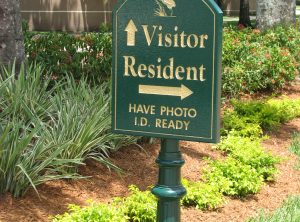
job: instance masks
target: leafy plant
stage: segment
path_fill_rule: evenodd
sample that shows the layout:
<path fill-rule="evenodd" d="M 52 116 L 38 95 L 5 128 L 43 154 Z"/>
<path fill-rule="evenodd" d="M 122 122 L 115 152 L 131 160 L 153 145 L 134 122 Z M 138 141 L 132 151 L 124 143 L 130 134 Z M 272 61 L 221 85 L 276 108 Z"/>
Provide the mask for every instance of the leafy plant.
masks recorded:
<path fill-rule="evenodd" d="M 287 99 L 280 100 L 278 99 L 271 99 L 266 101 L 258 101 L 240 102 L 236 100 L 232 100 L 233 110 L 227 111 L 224 116 L 224 125 L 225 133 L 234 130 L 240 132 L 239 135 L 250 136 L 256 137 L 260 135 L 262 131 L 258 127 L 264 130 L 270 130 L 277 127 L 282 123 L 286 122 L 300 115 L 300 99 L 291 100 Z M 249 129 L 250 125 L 253 129 Z"/>
<path fill-rule="evenodd" d="M 212 186 L 217 186 L 221 192 L 227 195 L 232 195 L 236 196 L 243 197 L 249 194 L 253 194 L 258 192 L 263 183 L 263 178 L 255 169 L 248 165 L 244 164 L 238 160 L 231 157 L 227 157 L 226 161 L 211 161 L 208 168 L 203 176 L 206 183 L 210 184 Z"/>
<path fill-rule="evenodd" d="M 31 185 L 36 190 L 36 186 L 46 181 L 64 178 L 82 178 L 76 173 L 79 165 L 83 164 L 86 159 L 91 158 L 101 162 L 108 167 L 118 169 L 107 159 L 109 151 L 117 150 L 120 146 L 136 142 L 135 137 L 115 135 L 110 132 L 110 113 L 109 106 L 110 100 L 108 82 L 98 86 L 90 87 L 86 81 L 82 80 L 76 82 L 73 78 L 69 77 L 50 87 L 49 80 L 44 77 L 42 68 L 32 65 L 16 74 L 14 67 L 7 69 L 3 67 L 0 76 L 0 173 L 0 193 L 9 191 L 16 197 L 23 195 Z"/>
<path fill-rule="evenodd" d="M 110 33 L 84 33 L 77 35 L 66 33 L 59 33 L 53 32 L 43 33 L 25 32 L 25 49 L 29 62 L 36 62 L 45 66 L 51 75 L 51 80 L 58 80 L 63 79 L 65 76 L 70 75 L 77 80 L 84 78 L 98 82 L 111 75 L 111 71 L 112 37 Z"/>
<path fill-rule="evenodd" d="M 254 217 L 248 220 L 248 222 L 284 222 L 282 221 L 296 222 L 300 221 L 300 197 L 296 196 L 292 196 L 294 197 L 289 197 L 280 208 L 276 210 L 273 214 L 269 214 L 263 211 L 256 217 Z"/>
<path fill-rule="evenodd" d="M 125 222 L 129 221 L 127 219 L 119 209 L 113 206 L 108 205 L 100 203 L 99 204 L 93 203 L 92 202 L 89 206 L 81 208 L 80 206 L 74 205 L 69 205 L 69 212 L 62 215 L 58 215 L 52 218 L 52 222 L 107 222 Z"/>
<path fill-rule="evenodd" d="M 280 159 L 265 151 L 261 145 L 261 139 L 257 138 L 256 139 L 247 137 L 236 136 L 230 133 L 227 138 L 224 138 L 221 142 L 216 148 L 227 152 L 229 157 L 231 157 L 237 160 L 246 165 L 249 165 L 257 171 L 259 175 L 263 176 L 264 180 L 271 181 L 273 180 L 275 175 L 277 171 L 276 168 L 276 164 L 280 162 Z"/>
<path fill-rule="evenodd" d="M 66 146 L 61 146 L 51 143 L 46 143 L 46 141 L 37 137 L 37 133 L 38 127 L 34 130 L 20 122 L 14 121 L 5 127 L 0 136 L 0 192 L 11 192 L 16 197 L 23 195 L 31 185 L 36 191 L 36 186 L 46 181 L 64 178 L 79 178 L 79 176 L 75 174 L 70 174 L 60 170 L 65 164 L 70 163 L 78 164 L 81 162 L 77 159 L 73 159 L 65 160 L 58 157 Z"/>
<path fill-rule="evenodd" d="M 258 30 L 244 29 L 246 30 L 238 30 L 232 27 L 228 27 L 224 28 L 223 55 L 223 65 L 222 86 L 224 95 L 231 96 L 238 96 L 244 93 L 253 93 L 259 91 L 268 90 L 272 91 L 282 87 L 287 83 L 293 80 L 299 71 L 300 58 L 299 49 L 300 44 L 299 40 L 300 34 L 299 29 L 292 27 L 278 27 L 274 29 L 270 29 L 265 32 L 261 32 Z"/>
<path fill-rule="evenodd" d="M 300 168 L 300 132 L 296 132 L 293 137 L 292 143 L 290 147 L 290 151 L 298 156 L 298 163 L 299 161 L 297 168 Z"/>
<path fill-rule="evenodd" d="M 224 201 L 223 196 L 218 186 L 214 186 L 214 185 L 201 182 L 194 182 L 183 179 L 182 181 L 183 185 L 187 190 L 187 194 L 183 197 L 181 201 L 183 205 L 188 206 L 196 206 L 196 208 L 204 210 L 208 210 L 215 209 L 221 205 Z"/>
<path fill-rule="evenodd" d="M 118 197 L 115 201 L 122 209 L 123 213 L 128 217 L 130 221 L 137 222 L 151 222 L 156 221 L 156 215 L 157 201 L 154 195 L 152 195 L 150 191 L 140 191 L 136 186 L 132 185 L 129 187 L 130 193 L 131 194 L 127 197 L 122 199 Z"/>

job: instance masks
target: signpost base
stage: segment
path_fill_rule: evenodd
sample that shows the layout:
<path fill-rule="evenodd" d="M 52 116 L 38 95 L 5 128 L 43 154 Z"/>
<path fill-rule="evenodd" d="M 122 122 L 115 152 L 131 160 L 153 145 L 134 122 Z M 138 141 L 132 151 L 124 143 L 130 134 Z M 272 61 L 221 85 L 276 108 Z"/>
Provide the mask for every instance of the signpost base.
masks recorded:
<path fill-rule="evenodd" d="M 181 168 L 184 163 L 179 147 L 179 141 L 171 139 L 161 139 L 161 149 L 158 157 L 156 161 L 159 167 L 159 173 L 158 182 L 154 188 L 153 187 L 152 192 L 158 199 L 157 222 L 180 222 L 180 200 L 186 193 L 186 189 L 182 186 L 181 181 Z"/>

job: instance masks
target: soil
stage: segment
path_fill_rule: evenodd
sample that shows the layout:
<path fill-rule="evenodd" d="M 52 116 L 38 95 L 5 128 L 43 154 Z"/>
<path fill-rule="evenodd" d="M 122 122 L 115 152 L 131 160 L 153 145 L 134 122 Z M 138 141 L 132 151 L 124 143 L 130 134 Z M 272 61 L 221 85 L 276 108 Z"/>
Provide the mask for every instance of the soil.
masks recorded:
<path fill-rule="evenodd" d="M 16 199 L 7 194 L 0 196 L 0 222 L 40 222 L 49 221 L 49 216 L 64 213 L 67 209 L 67 205 L 71 203 L 81 205 L 86 205 L 86 201 L 91 199 L 95 201 L 110 202 L 113 197 L 128 195 L 128 186 L 134 184 L 143 190 L 156 183 L 158 171 L 155 161 L 159 151 L 159 145 L 157 141 L 152 144 L 142 145 L 142 148 L 136 145 L 125 147 L 116 152 L 111 155 L 111 161 L 118 166 L 123 169 L 124 173 L 120 174 L 110 170 L 98 163 L 93 161 L 87 161 L 85 166 L 80 167 L 80 173 L 90 178 L 73 181 L 62 180 L 49 182 L 38 187 L 39 198 L 32 188 L 22 198 Z M 263 209 L 270 212 L 279 207 L 286 198 L 290 195 L 296 195 L 300 193 L 300 171 L 295 167 L 298 163 L 297 157 L 290 152 L 289 149 L 293 132 L 300 131 L 300 118 L 299 118 L 281 126 L 277 131 L 270 134 L 270 138 L 263 143 L 264 147 L 274 154 L 285 158 L 278 166 L 279 172 L 274 183 L 265 184 L 257 195 L 250 196 L 244 199 L 227 198 L 225 204 L 215 211 L 203 211 L 192 208 L 182 208 L 182 221 L 197 222 L 203 221 L 208 222 L 218 221 L 219 222 L 239 222 L 244 221 L 248 218 L 257 214 Z M 204 164 L 203 157 L 208 157 L 215 159 L 222 157 L 220 153 L 212 149 L 211 145 L 202 143 L 181 141 L 180 144 L 185 164 L 182 168 L 182 176 L 194 181 L 200 178 L 200 170 Z M 282 92 L 282 93 L 291 98 L 296 98 L 300 97 L 300 85 L 295 85 Z"/>

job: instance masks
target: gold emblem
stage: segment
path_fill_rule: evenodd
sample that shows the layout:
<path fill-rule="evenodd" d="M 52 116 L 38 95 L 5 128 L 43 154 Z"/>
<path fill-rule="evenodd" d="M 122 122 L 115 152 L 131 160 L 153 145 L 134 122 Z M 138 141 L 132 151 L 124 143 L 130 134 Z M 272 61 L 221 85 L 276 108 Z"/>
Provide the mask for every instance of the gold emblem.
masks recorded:
<path fill-rule="evenodd" d="M 173 15 L 173 8 L 177 7 L 176 6 L 176 4 L 174 0 L 155 0 L 157 5 L 157 7 L 154 14 L 156 15 L 154 16 L 167 17 L 172 17 Z"/>

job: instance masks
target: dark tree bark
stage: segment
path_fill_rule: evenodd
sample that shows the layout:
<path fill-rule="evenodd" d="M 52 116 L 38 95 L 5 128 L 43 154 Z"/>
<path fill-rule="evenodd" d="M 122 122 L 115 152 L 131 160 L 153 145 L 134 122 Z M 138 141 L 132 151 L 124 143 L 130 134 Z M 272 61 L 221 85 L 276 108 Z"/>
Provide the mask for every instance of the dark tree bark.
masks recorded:
<path fill-rule="evenodd" d="M 250 20 L 250 11 L 249 0 L 240 0 L 240 5 L 239 20 L 238 24 L 243 26 L 246 27 L 253 27 Z"/>
<path fill-rule="evenodd" d="M 24 48 L 23 38 L 22 33 L 22 26 L 20 10 L 20 0 L 1 0 L 0 3 L 0 63 L 6 65 L 16 62 L 17 70 L 21 64 L 25 57 Z"/>

